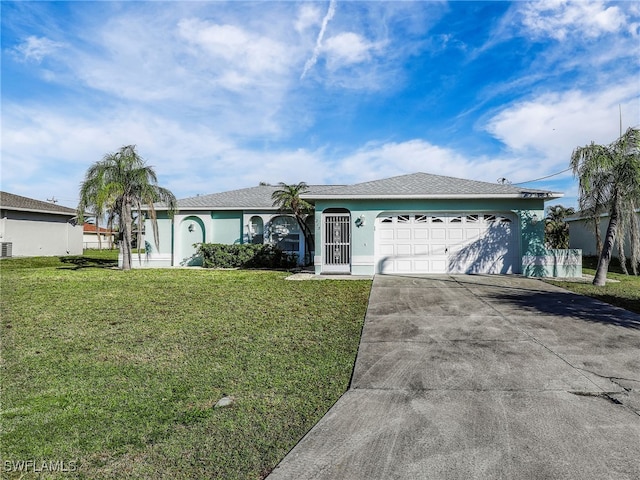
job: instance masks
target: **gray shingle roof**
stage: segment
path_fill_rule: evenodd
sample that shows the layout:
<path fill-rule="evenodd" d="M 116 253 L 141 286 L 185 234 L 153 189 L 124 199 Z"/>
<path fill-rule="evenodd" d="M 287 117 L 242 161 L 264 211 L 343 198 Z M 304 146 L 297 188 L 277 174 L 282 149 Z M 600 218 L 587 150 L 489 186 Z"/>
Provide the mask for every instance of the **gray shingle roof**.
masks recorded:
<path fill-rule="evenodd" d="M 259 186 L 205 195 L 196 196 L 178 200 L 178 207 L 180 210 L 203 209 L 277 209 L 273 206 L 272 193 L 282 187 L 275 185 L 261 185 Z M 328 188 L 330 186 L 314 185 L 309 185 L 309 193 L 316 193 Z"/>
<path fill-rule="evenodd" d="M 557 198 L 563 195 L 543 190 L 531 189 L 507 184 L 491 183 L 423 173 L 414 173 L 380 180 L 372 181 L 346 186 L 338 186 L 307 194 L 302 197 L 309 199 L 336 198 L 448 198 L 473 197 L 534 197 Z"/>
<path fill-rule="evenodd" d="M 22 196 L 0 191 L 0 208 L 9 210 L 24 211 L 43 212 L 68 216 L 76 216 L 76 210 L 71 208 Z"/>
<path fill-rule="evenodd" d="M 506 197 L 517 198 L 530 196 L 534 197 L 557 198 L 563 195 L 543 190 L 529 189 L 506 184 L 490 183 L 422 173 L 415 173 L 351 185 L 309 185 L 309 192 L 300 196 L 307 199 L 337 198 L 448 198 L 471 197 Z M 275 210 L 271 196 L 275 190 L 280 189 L 279 185 L 261 185 L 259 186 L 186 198 L 178 200 L 178 209 L 183 210 L 203 210 L 214 209 L 223 210 L 246 209 L 260 209 Z M 167 207 L 157 204 L 156 209 L 162 210 Z"/>

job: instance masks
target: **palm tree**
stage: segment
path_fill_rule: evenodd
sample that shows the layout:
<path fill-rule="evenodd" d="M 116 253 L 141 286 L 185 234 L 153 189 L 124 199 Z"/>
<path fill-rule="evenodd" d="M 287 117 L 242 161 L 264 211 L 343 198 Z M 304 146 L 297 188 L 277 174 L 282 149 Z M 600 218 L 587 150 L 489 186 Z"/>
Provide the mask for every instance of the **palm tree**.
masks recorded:
<path fill-rule="evenodd" d="M 571 165 L 574 174 L 579 180 L 581 210 L 587 211 L 597 219 L 600 212 L 608 211 L 609 221 L 593 284 L 600 286 L 604 285 L 613 250 L 617 239 L 619 256 L 623 271 L 627 273 L 624 249 L 624 232 L 630 232 L 631 248 L 631 262 L 634 274 L 638 274 L 638 264 L 640 260 L 640 244 L 638 220 L 635 211 L 640 205 L 640 129 L 630 128 L 614 142 L 606 146 L 593 143 L 575 149 L 571 157 Z"/>
<path fill-rule="evenodd" d="M 600 221 L 601 215 L 607 212 L 608 199 L 607 176 L 604 175 L 598 178 L 594 177 L 592 180 L 593 187 L 588 193 L 584 192 L 580 198 L 580 206 L 581 214 L 587 221 L 587 226 L 591 228 L 594 232 L 596 244 L 596 250 L 598 257 L 602 251 L 602 239 L 600 225 Z"/>
<path fill-rule="evenodd" d="M 565 249 L 569 248 L 569 227 L 565 220 L 569 216 L 574 214 L 575 210 L 571 207 L 565 207 L 561 205 L 549 206 L 547 210 L 547 215 L 545 219 L 545 232 L 546 242 L 549 246 L 549 248 L 561 249 Z"/>
<path fill-rule="evenodd" d="M 304 181 L 297 184 L 290 185 L 280 182 L 279 184 L 280 188 L 276 190 L 272 193 L 273 205 L 278 207 L 280 211 L 293 214 L 303 234 L 305 241 L 305 249 L 307 260 L 305 263 L 311 263 L 312 258 L 311 253 L 313 246 L 313 235 L 305 221 L 313 211 L 312 205 L 300 198 L 300 195 L 309 191 L 309 187 Z"/>
<path fill-rule="evenodd" d="M 138 231 L 142 231 L 143 207 L 145 207 L 152 222 L 155 243 L 158 247 L 159 241 L 154 203 L 165 203 L 171 216 L 177 211 L 177 202 L 175 196 L 168 190 L 159 186 L 155 172 L 137 153 L 134 144 L 120 148 L 116 153 L 106 154 L 103 159 L 90 166 L 80 187 L 80 201 L 76 211 L 81 222 L 87 210 L 93 210 L 97 217 L 107 214 L 108 224 L 112 225 L 114 221 L 118 222 L 120 234 L 120 246 L 123 256 L 123 270 L 131 270 L 132 254 L 132 230 L 133 212 L 137 211 Z"/>

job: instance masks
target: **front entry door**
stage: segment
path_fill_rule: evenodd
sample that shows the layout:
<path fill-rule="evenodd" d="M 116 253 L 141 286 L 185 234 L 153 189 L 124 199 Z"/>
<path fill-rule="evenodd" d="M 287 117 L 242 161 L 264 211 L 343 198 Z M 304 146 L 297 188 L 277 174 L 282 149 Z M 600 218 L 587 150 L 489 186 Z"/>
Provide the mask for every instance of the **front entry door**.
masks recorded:
<path fill-rule="evenodd" d="M 325 215 L 324 228 L 324 252 L 323 273 L 350 273 L 351 252 L 350 249 L 350 213 L 333 213 Z"/>

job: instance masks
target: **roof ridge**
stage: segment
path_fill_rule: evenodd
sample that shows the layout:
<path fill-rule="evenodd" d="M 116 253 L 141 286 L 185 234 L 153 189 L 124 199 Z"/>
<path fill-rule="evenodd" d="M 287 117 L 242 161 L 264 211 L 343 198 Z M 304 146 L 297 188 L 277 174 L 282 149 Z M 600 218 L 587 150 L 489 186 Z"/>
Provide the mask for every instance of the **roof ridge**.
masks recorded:
<path fill-rule="evenodd" d="M 525 188 L 508 184 L 503 184 L 421 172 L 417 172 L 380 179 L 357 183 L 343 187 L 336 187 L 312 194 L 307 194 L 303 197 L 310 198 L 317 196 L 342 196 L 370 198 L 379 197 L 413 197 L 454 198 L 474 196 L 520 196 L 525 197 L 530 195 L 535 196 L 557 197 L 560 193 L 547 190 Z"/>

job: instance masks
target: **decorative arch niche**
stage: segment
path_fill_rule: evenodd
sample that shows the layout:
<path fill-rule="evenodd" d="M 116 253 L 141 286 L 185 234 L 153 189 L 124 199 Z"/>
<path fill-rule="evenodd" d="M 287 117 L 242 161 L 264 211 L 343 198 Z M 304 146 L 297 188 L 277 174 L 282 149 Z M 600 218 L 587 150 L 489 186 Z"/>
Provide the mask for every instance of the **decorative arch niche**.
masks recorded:
<path fill-rule="evenodd" d="M 198 265 L 199 261 L 195 256 L 197 249 L 194 245 L 205 241 L 205 229 L 203 221 L 199 217 L 189 216 L 182 220 L 179 230 L 180 240 L 180 263 L 184 265 Z"/>

